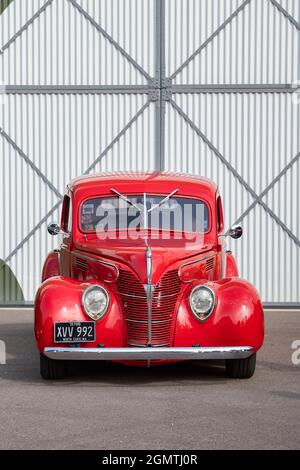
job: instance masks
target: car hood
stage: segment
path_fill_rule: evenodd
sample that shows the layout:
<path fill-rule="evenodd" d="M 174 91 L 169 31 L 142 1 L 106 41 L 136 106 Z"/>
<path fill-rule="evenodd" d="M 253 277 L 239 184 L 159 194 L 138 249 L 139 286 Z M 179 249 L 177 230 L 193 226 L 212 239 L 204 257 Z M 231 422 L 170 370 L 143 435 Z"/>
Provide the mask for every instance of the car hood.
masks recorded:
<path fill-rule="evenodd" d="M 152 262 L 152 282 L 156 283 L 166 269 L 173 264 L 177 262 L 183 261 L 213 249 L 213 244 L 203 243 L 203 237 L 191 242 L 184 239 L 177 239 L 173 238 L 166 240 L 149 238 L 130 239 L 100 240 L 98 238 L 90 239 L 83 239 L 74 243 L 74 247 L 76 251 L 81 251 L 92 254 L 113 262 L 124 264 L 132 268 L 137 274 L 143 283 L 147 283 L 147 268 L 146 257 L 147 247 L 151 248 Z"/>

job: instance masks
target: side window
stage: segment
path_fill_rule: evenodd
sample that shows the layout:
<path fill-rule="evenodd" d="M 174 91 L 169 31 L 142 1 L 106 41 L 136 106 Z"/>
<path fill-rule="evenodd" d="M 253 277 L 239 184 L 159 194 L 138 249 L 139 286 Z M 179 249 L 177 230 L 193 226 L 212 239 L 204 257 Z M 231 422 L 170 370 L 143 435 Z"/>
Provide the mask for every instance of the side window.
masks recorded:
<path fill-rule="evenodd" d="M 218 232 L 222 232 L 224 228 L 223 211 L 221 197 L 219 196 L 217 200 L 217 226 Z"/>
<path fill-rule="evenodd" d="M 65 233 L 71 232 L 71 228 L 72 228 L 71 224 L 72 218 L 72 213 L 71 200 L 69 196 L 65 195 L 64 197 L 62 210 L 61 223 L 61 228 Z"/>
<path fill-rule="evenodd" d="M 69 199 L 69 208 L 68 219 L 67 232 L 70 233 L 71 233 L 72 229 L 72 202 L 70 198 Z"/>

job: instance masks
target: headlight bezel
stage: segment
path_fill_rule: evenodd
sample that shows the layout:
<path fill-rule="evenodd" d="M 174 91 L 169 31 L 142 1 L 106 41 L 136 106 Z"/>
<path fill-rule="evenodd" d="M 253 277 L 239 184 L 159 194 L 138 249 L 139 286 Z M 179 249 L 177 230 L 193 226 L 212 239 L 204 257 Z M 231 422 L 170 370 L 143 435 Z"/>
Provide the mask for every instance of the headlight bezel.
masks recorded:
<path fill-rule="evenodd" d="M 82 292 L 81 301 L 81 303 L 85 313 L 94 321 L 98 321 L 102 319 L 104 317 L 108 310 L 110 303 L 110 297 L 108 292 L 104 287 L 97 284 L 93 284 L 89 286 Z M 87 304 L 86 301 L 87 296 L 94 290 L 98 290 L 102 292 L 104 295 L 106 300 L 106 304 L 104 310 L 99 313 L 94 313 L 89 309 Z"/>
<path fill-rule="evenodd" d="M 190 308 L 193 314 L 197 320 L 203 323 L 204 322 L 211 316 L 215 309 L 216 303 L 216 296 L 215 292 L 212 287 L 202 284 L 195 286 L 191 291 L 189 295 L 189 302 Z M 212 296 L 212 304 L 209 309 L 205 312 L 198 312 L 196 311 L 192 302 L 192 298 L 196 291 L 202 289 L 208 291 Z M 201 316 L 205 316 L 202 319 Z"/>

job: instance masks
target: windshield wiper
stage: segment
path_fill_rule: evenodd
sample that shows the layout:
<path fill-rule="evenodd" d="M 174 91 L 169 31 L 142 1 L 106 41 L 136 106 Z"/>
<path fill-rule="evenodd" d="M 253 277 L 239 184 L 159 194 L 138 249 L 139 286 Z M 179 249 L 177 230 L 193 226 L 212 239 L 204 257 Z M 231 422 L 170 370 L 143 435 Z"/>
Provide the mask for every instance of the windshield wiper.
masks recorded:
<path fill-rule="evenodd" d="M 147 213 L 151 212 L 162 205 L 170 199 L 173 195 L 177 193 L 179 189 L 176 189 L 173 191 L 168 195 L 162 199 L 159 203 L 155 205 L 147 211 L 149 212 Z"/>
<path fill-rule="evenodd" d="M 174 190 L 168 195 L 161 200 L 158 204 L 156 204 L 149 209 L 147 211 L 146 207 L 146 203 L 147 197 L 146 199 L 146 194 L 144 194 L 144 207 L 143 209 L 139 207 L 128 198 L 115 189 L 114 188 L 110 188 L 110 190 L 116 194 L 120 198 L 126 202 L 129 205 L 136 208 L 139 212 L 147 213 L 148 212 L 149 213 L 158 208 L 164 204 L 175 194 L 180 190 L 178 188 Z"/>
<path fill-rule="evenodd" d="M 118 197 L 119 197 L 130 205 L 134 207 L 140 212 L 142 212 L 142 209 L 139 207 L 128 198 L 124 195 L 119 192 L 115 189 L 114 188 L 110 188 L 111 191 L 118 195 Z"/>

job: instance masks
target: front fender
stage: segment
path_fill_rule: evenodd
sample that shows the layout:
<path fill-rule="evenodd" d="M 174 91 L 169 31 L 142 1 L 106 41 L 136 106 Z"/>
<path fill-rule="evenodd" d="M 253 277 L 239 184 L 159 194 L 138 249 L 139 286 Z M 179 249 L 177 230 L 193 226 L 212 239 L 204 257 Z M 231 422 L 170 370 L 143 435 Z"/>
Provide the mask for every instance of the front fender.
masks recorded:
<path fill-rule="evenodd" d="M 227 251 L 226 254 L 226 276 L 227 278 L 234 277 L 239 277 L 239 273 L 236 261 L 231 251 Z"/>
<path fill-rule="evenodd" d="M 215 282 L 202 283 L 209 286 L 215 291 L 216 297 L 216 305 L 214 311 L 206 321 L 201 322 L 195 317 L 190 308 L 189 303 L 189 295 L 192 289 L 200 283 L 195 283 L 187 289 L 186 293 L 179 307 L 175 329 L 174 342 L 174 346 L 180 347 L 197 345 L 204 346 L 250 346 L 256 351 L 262 346 L 264 337 L 264 322 L 262 305 L 258 294 L 256 290 L 251 284 L 244 280 L 237 278 L 226 278 Z"/>
<path fill-rule="evenodd" d="M 58 276 L 60 272 L 59 265 L 59 252 L 58 250 L 54 250 L 48 254 L 44 263 L 42 273 L 42 282 L 51 277 Z"/>
<path fill-rule="evenodd" d="M 56 276 L 48 279 L 41 285 L 37 293 L 35 301 L 35 335 L 37 344 L 39 351 L 43 351 L 45 347 L 55 346 L 54 339 L 54 322 L 92 321 L 84 311 L 81 302 L 82 293 L 86 288 L 92 284 L 102 285 L 108 292 L 110 296 L 110 305 L 104 317 L 96 322 L 96 341 L 85 343 L 85 347 L 96 347 L 100 344 L 109 347 L 124 347 L 124 334 L 125 336 L 123 317 L 114 294 L 108 286 L 97 281 L 83 282 L 69 278 L 60 276 Z"/>

